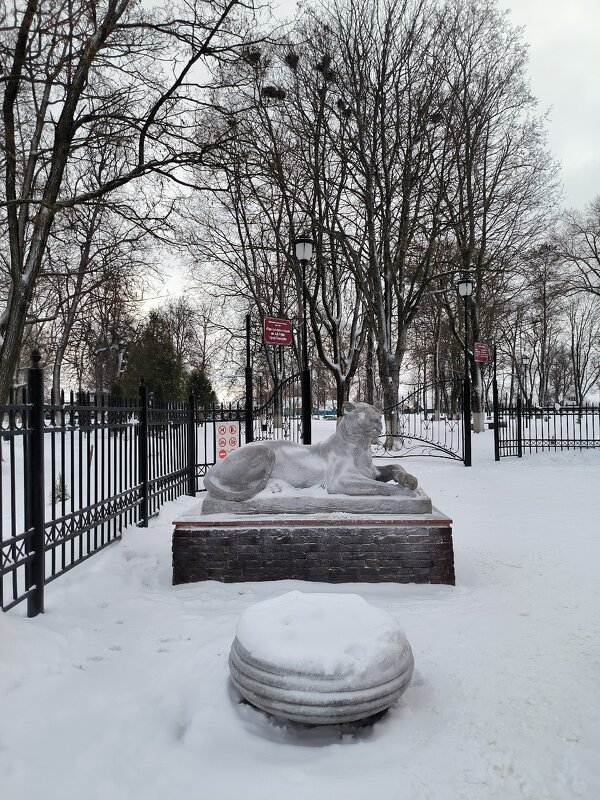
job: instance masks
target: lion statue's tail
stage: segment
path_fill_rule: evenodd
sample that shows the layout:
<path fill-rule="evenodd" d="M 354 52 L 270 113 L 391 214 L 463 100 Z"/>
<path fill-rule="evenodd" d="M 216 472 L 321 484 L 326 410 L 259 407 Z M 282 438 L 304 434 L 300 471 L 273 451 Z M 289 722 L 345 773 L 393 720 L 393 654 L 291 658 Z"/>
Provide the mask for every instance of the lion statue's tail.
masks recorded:
<path fill-rule="evenodd" d="M 251 498 L 264 489 L 271 475 L 275 461 L 275 454 L 269 446 L 264 444 L 248 445 L 230 454 L 226 458 L 209 469 L 204 479 L 204 484 L 210 496 L 222 500 L 243 501 Z"/>

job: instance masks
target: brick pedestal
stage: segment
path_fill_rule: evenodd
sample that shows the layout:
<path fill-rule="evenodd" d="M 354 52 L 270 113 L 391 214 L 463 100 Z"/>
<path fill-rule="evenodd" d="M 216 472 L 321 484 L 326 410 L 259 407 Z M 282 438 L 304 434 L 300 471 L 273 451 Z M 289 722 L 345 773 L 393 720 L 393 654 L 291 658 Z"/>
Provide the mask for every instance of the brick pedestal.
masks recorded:
<path fill-rule="evenodd" d="M 355 582 L 439 583 L 455 585 L 451 519 L 435 510 L 433 514 L 388 516 L 368 515 L 356 519 L 345 517 L 259 517 L 255 518 L 187 517 L 176 521 L 173 536 L 173 584 L 208 580 L 227 582 L 262 581 L 293 579 L 334 583 Z"/>

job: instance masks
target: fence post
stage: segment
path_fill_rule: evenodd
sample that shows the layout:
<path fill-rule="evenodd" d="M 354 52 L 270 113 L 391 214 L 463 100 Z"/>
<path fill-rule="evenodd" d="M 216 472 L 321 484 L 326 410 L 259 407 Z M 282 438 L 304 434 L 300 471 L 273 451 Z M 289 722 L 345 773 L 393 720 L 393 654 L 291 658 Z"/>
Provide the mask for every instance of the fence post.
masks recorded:
<path fill-rule="evenodd" d="M 143 378 L 140 383 L 139 390 L 140 417 L 139 424 L 138 457 L 138 473 L 140 489 L 140 506 L 138 527 L 147 527 L 149 514 L 149 477 L 148 472 L 149 468 L 148 457 L 148 391 Z"/>
<path fill-rule="evenodd" d="M 306 367 L 302 370 L 301 377 L 302 412 L 302 438 L 303 444 L 312 444 L 312 438 L 311 428 L 312 416 L 311 380 L 310 370 Z"/>
<path fill-rule="evenodd" d="M 245 442 L 248 443 L 254 441 L 253 430 L 254 423 L 253 412 L 253 372 L 252 367 L 246 367 L 245 372 Z"/>
<path fill-rule="evenodd" d="M 253 372 L 251 364 L 250 339 L 250 314 L 246 314 L 246 357 L 245 380 L 245 442 L 249 443 L 254 440 L 253 431 Z"/>
<path fill-rule="evenodd" d="M 495 461 L 500 461 L 500 419 L 497 376 L 497 352 L 495 344 L 494 346 L 494 369 L 492 385 L 493 403 L 494 436 L 494 453 Z"/>
<path fill-rule="evenodd" d="M 192 496 L 196 496 L 196 479 L 195 475 L 196 471 L 196 411 L 194 394 L 189 394 L 189 414 L 187 426 L 187 460 L 188 478 L 187 495 Z"/>
<path fill-rule="evenodd" d="M 25 478 L 25 507 L 27 516 L 26 525 L 27 530 L 32 532 L 26 546 L 27 552 L 34 555 L 27 569 L 27 589 L 34 588 L 27 600 L 27 616 L 32 617 L 44 612 L 45 556 L 44 428 L 43 371 L 39 364 L 41 356 L 37 349 L 31 353 L 32 366 L 28 369 L 27 384 L 28 422 L 27 470 Z"/>
<path fill-rule="evenodd" d="M 517 397 L 516 404 L 517 430 L 517 454 L 519 458 L 522 458 L 522 399 L 519 393 Z"/>
<path fill-rule="evenodd" d="M 472 440 L 471 433 L 471 383 L 466 370 L 463 385 L 463 419 L 464 441 L 464 466 L 469 468 L 472 464 L 472 453 L 471 444 Z"/>

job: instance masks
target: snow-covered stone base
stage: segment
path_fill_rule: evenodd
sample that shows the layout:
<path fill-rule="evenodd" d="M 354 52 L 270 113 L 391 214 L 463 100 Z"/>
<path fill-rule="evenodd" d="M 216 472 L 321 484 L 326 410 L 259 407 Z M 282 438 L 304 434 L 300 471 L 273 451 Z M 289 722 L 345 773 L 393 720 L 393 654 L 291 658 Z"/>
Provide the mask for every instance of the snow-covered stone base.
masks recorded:
<path fill-rule="evenodd" d="M 210 580 L 226 582 L 283 580 L 290 579 L 335 583 L 354 582 L 440 583 L 455 585 L 451 519 L 435 510 L 432 514 L 410 515 L 284 515 L 247 518 L 222 515 L 204 517 L 188 515 L 176 521 L 173 537 L 173 584 Z"/>
<path fill-rule="evenodd" d="M 294 591 L 256 604 L 246 609 L 239 619 L 229 661 L 231 678 L 239 693 L 251 704 L 274 715 L 298 722 L 314 724 L 334 724 L 365 719 L 388 709 L 401 695 L 409 684 L 414 668 L 413 654 L 404 633 L 391 615 L 353 594 L 302 593 Z"/>
<path fill-rule="evenodd" d="M 402 515 L 427 514 L 432 512 L 432 499 L 419 488 L 414 491 L 403 487 L 404 494 L 388 496 L 377 495 L 373 496 L 334 494 L 329 494 L 324 487 L 312 487 L 308 489 L 294 489 L 292 493 L 282 480 L 272 480 L 267 488 L 250 499 L 243 501 L 222 500 L 208 495 L 201 504 L 201 515 L 214 514 L 242 515 L 265 515 L 298 514 L 304 515 L 345 513 L 358 514 L 389 514 Z"/>

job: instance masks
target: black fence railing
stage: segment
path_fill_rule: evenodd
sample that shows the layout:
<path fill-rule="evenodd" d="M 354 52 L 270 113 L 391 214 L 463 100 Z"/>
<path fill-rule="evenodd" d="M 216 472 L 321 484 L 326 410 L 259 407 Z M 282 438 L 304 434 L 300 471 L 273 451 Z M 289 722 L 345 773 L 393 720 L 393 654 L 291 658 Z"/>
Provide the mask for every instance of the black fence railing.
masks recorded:
<path fill-rule="evenodd" d="M 496 403 L 494 411 L 495 455 L 497 461 L 502 457 L 521 457 L 525 454 L 564 450 L 600 448 L 600 405 L 532 407 L 518 397 L 514 404 Z"/>
<path fill-rule="evenodd" d="M 119 538 L 127 525 L 146 526 L 164 503 L 185 493 L 191 495 L 203 489 L 202 479 L 209 467 L 244 442 L 244 407 L 230 405 L 196 409 L 193 399 L 177 403 L 156 403 L 142 383 L 138 397 L 126 401 L 82 393 L 44 403 L 42 370 L 38 366 L 39 356 L 35 354 L 27 385 L 19 399 L 13 391 L 8 404 L 0 407 L 0 607 L 6 611 L 27 598 L 29 617 L 43 611 L 44 586 Z"/>

